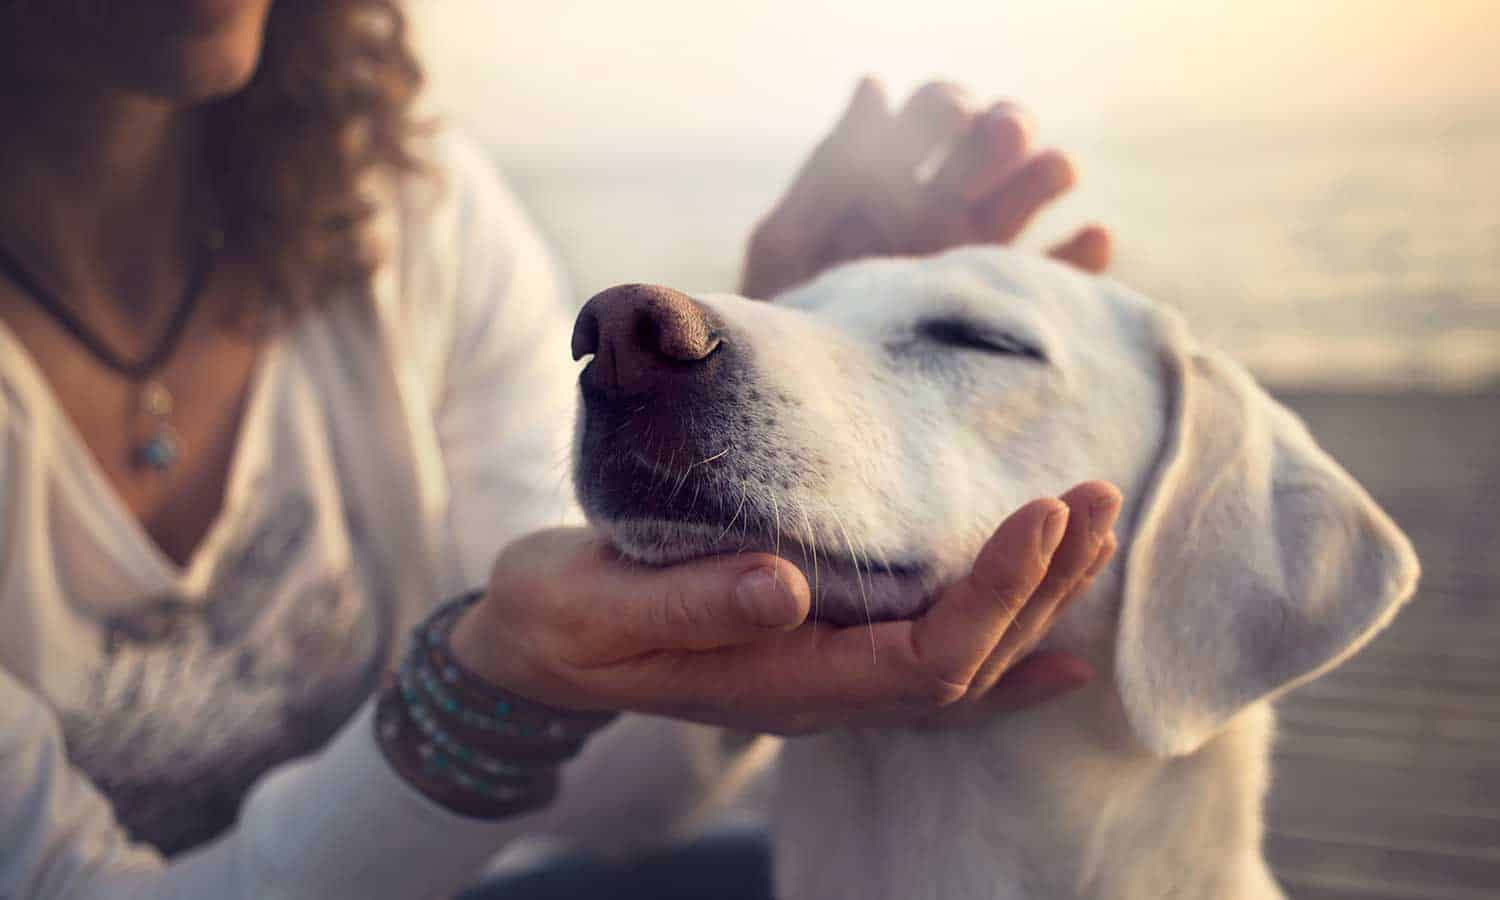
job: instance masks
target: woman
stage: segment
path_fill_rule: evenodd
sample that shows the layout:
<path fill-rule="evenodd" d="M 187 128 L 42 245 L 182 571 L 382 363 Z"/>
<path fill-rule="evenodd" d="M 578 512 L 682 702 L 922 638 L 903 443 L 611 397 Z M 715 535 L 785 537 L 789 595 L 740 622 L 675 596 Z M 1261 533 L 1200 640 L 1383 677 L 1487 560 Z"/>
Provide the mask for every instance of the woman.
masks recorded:
<path fill-rule="evenodd" d="M 653 811 L 667 819 L 661 780 L 622 777 L 624 761 L 650 755 L 669 776 L 677 744 L 649 719 L 609 719 L 624 709 L 782 733 L 870 721 L 943 723 L 1056 695 L 1089 677 L 1076 660 L 1036 657 L 1006 673 L 1112 550 L 1113 488 L 1093 483 L 1022 508 L 1001 526 L 968 578 L 948 588 L 921 621 L 876 626 L 881 652 L 870 662 L 869 638 L 807 623 L 808 583 L 787 561 L 752 554 L 648 571 L 622 563 L 585 528 L 555 528 L 574 517 L 559 480 L 574 373 L 566 355 L 569 310 L 544 247 L 477 154 L 449 135 L 418 136 L 408 116 L 419 81 L 396 4 L 379 0 L 180 0 L 170 3 L 40 5 L 14 0 L 0 8 L 0 673 L 0 896 L 407 897 L 451 891 L 512 837 L 533 831 L 639 833 Z M 1004 107 L 976 115 L 950 87 L 924 89 L 896 116 L 869 83 L 752 242 L 745 290 L 768 297 L 840 259 L 1008 238 L 1072 180 L 1065 159 L 1028 150 L 1019 114 Z M 1104 267 L 1108 240 L 1090 228 L 1053 252 L 1087 269 Z M 929 184 L 912 178 L 915 165 L 949 139 L 956 149 Z M 421 642 L 402 657 L 400 637 L 415 623 Z M 433 613 L 434 605 L 482 584 L 487 588 Z"/>

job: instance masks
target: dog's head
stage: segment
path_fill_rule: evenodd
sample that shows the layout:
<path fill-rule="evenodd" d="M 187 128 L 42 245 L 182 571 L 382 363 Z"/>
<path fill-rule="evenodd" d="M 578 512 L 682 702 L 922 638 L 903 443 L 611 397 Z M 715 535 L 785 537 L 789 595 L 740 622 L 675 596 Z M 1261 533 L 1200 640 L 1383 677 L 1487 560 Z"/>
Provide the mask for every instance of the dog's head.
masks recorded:
<path fill-rule="evenodd" d="M 813 585 L 816 615 L 837 625 L 914 615 L 938 585 L 961 575 L 1000 518 L 1027 500 L 1093 477 L 1112 480 L 1125 491 L 1120 558 L 1054 633 L 1064 645 L 1113 651 L 1116 684 L 1134 731 L 1150 749 L 1165 754 L 1189 753 L 1240 709 L 1318 674 L 1364 642 L 1413 590 L 1418 565 L 1404 536 L 1301 426 L 1231 362 L 1196 346 L 1177 315 L 1111 283 L 1082 276 L 1038 258 L 991 248 L 970 248 L 927 260 L 885 259 L 841 267 L 771 305 L 719 294 L 694 298 L 663 288 L 627 285 L 594 297 L 578 317 L 574 354 L 595 356 L 582 375 L 575 481 L 586 514 L 629 556 L 654 565 L 743 548 L 776 552 L 801 566 Z"/>

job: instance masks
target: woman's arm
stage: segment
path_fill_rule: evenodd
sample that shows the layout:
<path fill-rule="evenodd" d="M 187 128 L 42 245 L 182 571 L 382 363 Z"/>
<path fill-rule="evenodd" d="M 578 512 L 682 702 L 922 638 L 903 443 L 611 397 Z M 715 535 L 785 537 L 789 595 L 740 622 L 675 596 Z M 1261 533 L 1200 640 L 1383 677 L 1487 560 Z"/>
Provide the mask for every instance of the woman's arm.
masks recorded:
<path fill-rule="evenodd" d="M 425 799 L 391 770 L 375 745 L 367 708 L 319 754 L 273 771 L 251 792 L 235 829 L 214 843 L 166 863 L 152 848 L 133 842 L 117 822 L 108 803 L 66 758 L 58 722 L 42 700 L 0 669 L 0 896 L 41 900 L 52 898 L 239 900 L 352 897 L 396 900 L 449 894 L 467 882 L 476 868 L 509 839 L 534 827 L 522 818 L 492 824 L 458 817 Z"/>

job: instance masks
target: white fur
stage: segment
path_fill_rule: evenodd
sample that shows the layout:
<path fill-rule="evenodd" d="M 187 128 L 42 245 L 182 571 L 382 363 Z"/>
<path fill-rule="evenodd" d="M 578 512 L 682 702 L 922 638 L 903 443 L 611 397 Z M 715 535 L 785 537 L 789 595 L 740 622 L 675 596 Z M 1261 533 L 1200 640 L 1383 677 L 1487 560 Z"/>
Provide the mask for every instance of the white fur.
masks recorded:
<path fill-rule="evenodd" d="M 774 827 L 778 895 L 788 900 L 841 897 L 898 900 L 990 898 L 1280 898 L 1261 856 L 1261 814 L 1273 720 L 1267 700 L 1339 662 L 1369 638 L 1413 591 L 1418 565 L 1405 537 L 1287 413 L 1233 364 L 1196 346 L 1175 314 L 1108 281 L 1089 278 L 1033 256 L 993 249 L 965 249 L 926 261 L 884 260 L 842 267 L 771 305 L 718 295 L 701 297 L 742 355 L 757 414 L 727 414 L 720 448 L 694 462 L 697 488 L 740 497 L 735 518 L 722 530 L 655 520 L 595 518 L 627 553 L 659 563 L 738 546 L 778 550 L 814 576 L 819 613 L 840 622 L 912 614 L 936 585 L 961 575 L 994 525 L 1024 501 L 1093 477 L 1111 480 L 1124 490 L 1117 558 L 1043 644 L 1081 654 L 1102 674 L 1096 685 L 968 731 L 841 731 L 786 742 Z M 913 325 L 935 317 L 960 318 L 1040 348 L 1047 361 L 933 345 Z M 887 574 L 884 561 L 915 566 Z"/>

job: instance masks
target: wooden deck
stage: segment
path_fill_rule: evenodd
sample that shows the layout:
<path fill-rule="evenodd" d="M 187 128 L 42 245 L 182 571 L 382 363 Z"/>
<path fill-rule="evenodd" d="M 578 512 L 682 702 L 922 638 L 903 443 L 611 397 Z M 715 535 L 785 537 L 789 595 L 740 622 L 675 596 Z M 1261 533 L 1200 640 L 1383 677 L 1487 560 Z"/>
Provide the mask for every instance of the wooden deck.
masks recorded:
<path fill-rule="evenodd" d="M 1283 399 L 1302 413 L 1321 442 L 1372 492 L 1411 536 L 1423 561 L 1424 577 L 1416 599 L 1372 645 L 1338 670 L 1287 697 L 1279 706 L 1281 731 L 1269 811 L 1268 854 L 1287 892 L 1297 900 L 1485 900 L 1500 898 L 1500 392 L 1461 398 L 1286 395 Z"/>

